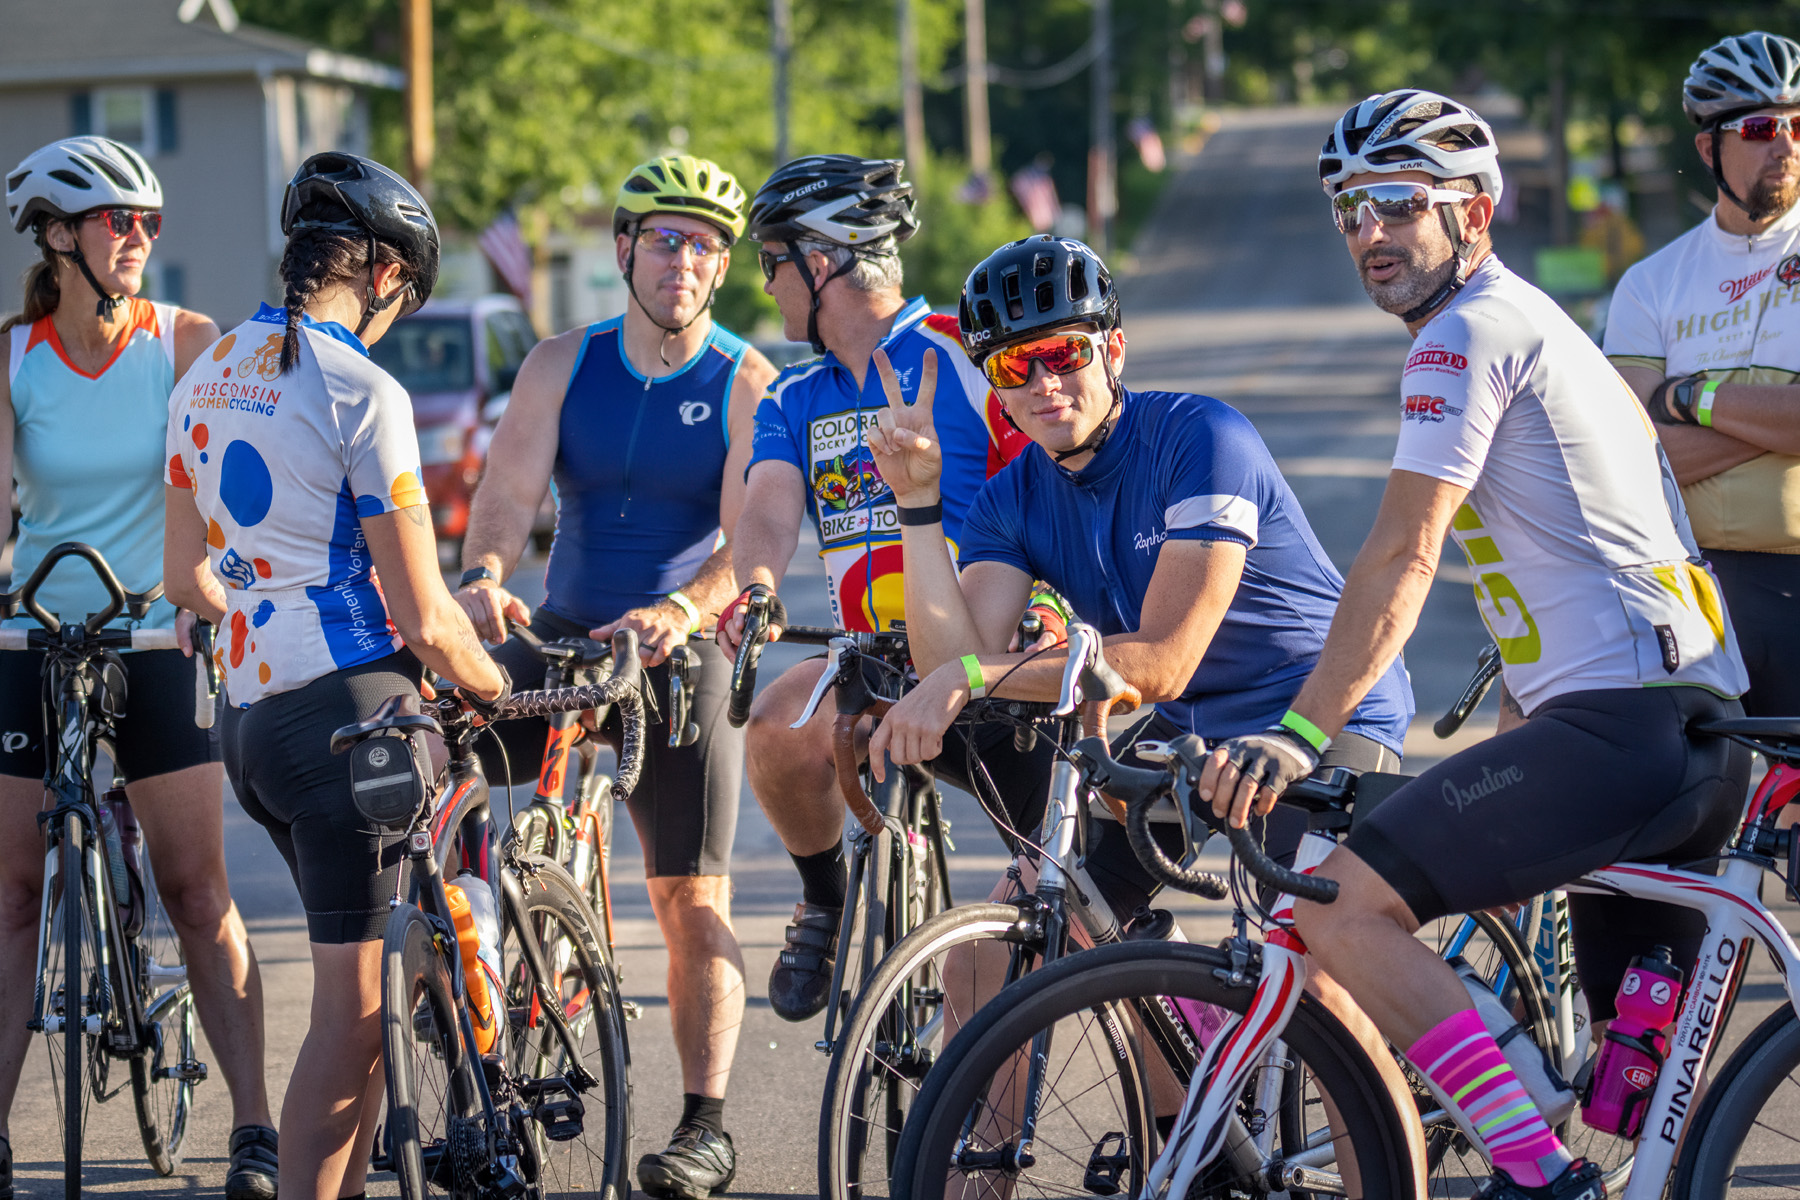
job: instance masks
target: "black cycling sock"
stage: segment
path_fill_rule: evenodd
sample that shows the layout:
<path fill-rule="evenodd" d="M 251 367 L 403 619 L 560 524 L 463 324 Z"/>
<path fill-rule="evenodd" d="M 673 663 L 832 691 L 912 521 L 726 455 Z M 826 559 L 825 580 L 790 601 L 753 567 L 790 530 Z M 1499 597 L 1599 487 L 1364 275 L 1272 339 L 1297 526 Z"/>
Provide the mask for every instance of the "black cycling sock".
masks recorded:
<path fill-rule="evenodd" d="M 842 909 L 847 895 L 847 869 L 841 842 L 827 851 L 811 855 L 789 854 L 801 877 L 803 885 L 803 898 L 807 903 L 831 909 Z"/>
<path fill-rule="evenodd" d="M 714 1098 L 692 1093 L 684 1093 L 684 1109 L 678 1127 L 695 1126 L 702 1128 L 716 1135 L 723 1136 L 722 1114 L 724 1102 L 723 1098 Z"/>

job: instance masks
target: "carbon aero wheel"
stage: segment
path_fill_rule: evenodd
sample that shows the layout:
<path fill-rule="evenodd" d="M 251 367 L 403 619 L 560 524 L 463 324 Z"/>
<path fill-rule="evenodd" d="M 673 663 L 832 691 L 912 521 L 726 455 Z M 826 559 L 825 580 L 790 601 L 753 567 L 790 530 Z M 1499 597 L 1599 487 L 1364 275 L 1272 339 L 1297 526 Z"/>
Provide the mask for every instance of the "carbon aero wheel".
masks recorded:
<path fill-rule="evenodd" d="M 1253 988 L 1225 983 L 1231 960 L 1222 951 L 1180 943 L 1139 942 L 1085 950 L 1026 976 L 985 1008 L 948 1048 L 914 1103 L 899 1149 L 894 1194 L 911 1197 L 1135 1195 L 1157 1150 L 1147 1111 L 1132 1113 L 1134 1083 L 1124 1073 L 1137 1037 L 1135 1026 L 1109 1023 L 1107 1017 L 1158 997 L 1212 1004 L 1242 1014 L 1253 997 Z M 1276 1139 L 1266 1153 L 1256 1152 L 1250 1165 L 1224 1154 L 1196 1177 L 1189 1200 L 1260 1195 L 1286 1190 L 1270 1181 L 1297 1166 L 1313 1172 L 1314 1190 L 1375 1198 L 1409 1194 L 1414 1183 L 1401 1117 L 1379 1074 L 1350 1033 L 1310 995 L 1303 997 L 1282 1034 L 1287 1058 L 1252 1072 L 1234 1112 L 1254 1111 L 1266 1070 L 1297 1071 L 1322 1102 L 1312 1108 L 1335 1122 L 1295 1134 L 1295 1145 Z M 1043 1053 L 1043 1088 L 1037 1097 L 1023 1096 L 1024 1059 Z M 1035 1102 L 1038 1122 L 1030 1145 L 1021 1145 L 1019 1120 L 1028 1100 Z"/>
<path fill-rule="evenodd" d="M 571 1198 L 611 1200 L 629 1195 L 630 1093 L 621 996 L 585 898 L 565 870 L 548 860 L 522 857 L 516 877 L 519 893 L 504 898 L 507 1037 L 506 1060 L 515 1090 L 537 1097 L 531 1108 L 544 1115 L 527 1120 L 522 1135 L 528 1143 L 542 1200 Z M 528 938 L 544 968 L 541 976 L 524 950 Z M 567 1039 L 549 1014 L 552 1008 L 561 1015 Z"/>

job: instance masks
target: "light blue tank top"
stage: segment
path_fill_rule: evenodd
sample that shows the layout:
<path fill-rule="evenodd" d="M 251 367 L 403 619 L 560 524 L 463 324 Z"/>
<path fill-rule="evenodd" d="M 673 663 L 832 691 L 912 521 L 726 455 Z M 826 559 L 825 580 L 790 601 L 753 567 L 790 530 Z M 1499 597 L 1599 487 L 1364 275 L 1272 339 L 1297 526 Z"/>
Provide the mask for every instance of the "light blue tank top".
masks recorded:
<path fill-rule="evenodd" d="M 112 360 L 92 377 L 70 364 L 50 317 L 12 329 L 8 368 L 14 423 L 14 477 L 19 488 L 20 530 L 13 561 L 12 587 L 21 587 L 48 550 L 64 541 L 86 542 L 100 551 L 128 592 L 144 592 L 161 580 L 164 518 L 163 465 L 169 398 L 174 386 L 175 307 L 132 298 L 126 337 Z M 105 609 L 107 593 L 84 560 L 70 559 L 58 564 L 37 594 L 44 607 L 68 624 Z M 160 599 L 140 628 L 172 628 L 176 609 Z M 23 615 L 10 624 L 36 624 Z M 122 614 L 113 625 L 129 624 Z"/>

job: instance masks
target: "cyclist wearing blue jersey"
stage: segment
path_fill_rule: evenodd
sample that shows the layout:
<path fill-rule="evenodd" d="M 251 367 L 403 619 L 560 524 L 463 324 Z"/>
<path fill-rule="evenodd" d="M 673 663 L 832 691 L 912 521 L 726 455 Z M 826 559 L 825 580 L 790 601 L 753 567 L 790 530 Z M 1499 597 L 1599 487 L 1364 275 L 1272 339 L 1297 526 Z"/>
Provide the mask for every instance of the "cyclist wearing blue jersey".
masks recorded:
<path fill-rule="evenodd" d="M 744 191 L 731 175 L 709 160 L 682 156 L 653 159 L 633 169 L 620 189 L 614 220 L 618 260 L 631 300 L 624 315 L 545 340 L 525 360 L 489 452 L 489 468 L 474 501 L 458 598 L 486 639 L 504 640 L 503 614 L 527 622 L 540 637 L 607 637 L 620 626 L 637 630 L 653 692 L 667 692 L 667 654 L 706 624 L 736 594 L 730 551 L 721 538 L 742 509 L 755 406 L 775 372 L 764 357 L 711 318 L 711 301 L 729 266 L 731 245 L 744 230 Z M 670 953 L 667 994 L 683 1077 L 684 1109 L 670 1145 L 638 1163 L 639 1185 L 653 1196 L 703 1197 L 730 1184 L 737 1160 L 721 1112 L 745 1002 L 742 958 L 731 923 L 729 866 L 743 771 L 743 735 L 724 720 L 730 667 L 712 643 L 703 643 L 693 717 L 701 732 L 693 744 L 674 749 L 655 721 L 646 734 L 645 771 L 628 804 L 644 853 L 649 896 Z M 543 605 L 534 616 L 500 586 L 519 561 L 541 498 L 554 477 L 560 504 Z M 499 726 L 514 783 L 535 777 L 548 730 L 544 721 L 513 721 Z M 542 686 L 545 664 L 515 640 L 495 653 L 521 687 Z M 491 779 L 503 777 L 502 759 L 483 755 Z"/>
<path fill-rule="evenodd" d="M 6 205 L 14 232 L 31 232 L 43 254 L 26 275 L 24 313 L 0 323 L 0 480 L 18 483 L 20 528 L 11 568 L 16 587 L 58 543 L 78 540 L 98 548 L 128 590 L 146 591 L 163 578 L 163 442 L 171 391 L 176 381 L 219 335 L 209 317 L 136 295 L 163 218 L 161 181 L 137 152 L 108 138 L 78 137 L 51 143 L 30 155 L 7 175 Z M 259 969 L 229 889 L 224 849 L 223 778 L 219 737 L 194 722 L 192 649 L 128 652 L 130 711 L 119 721 L 112 756 L 144 833 L 160 899 L 181 941 L 200 1019 L 231 1092 L 234 1116 L 225 1189 L 229 1200 L 271 1200 L 276 1191 L 276 1151 L 263 1074 L 263 1015 Z M 0 1199 L 12 1196 L 10 1143 L 4 1132 L 27 1043 L 44 862 L 38 817 L 44 799 L 43 652 L 0 653 L 0 842 L 15 848 L 0 858 Z M 85 563 L 67 562 L 52 570 L 38 595 L 48 609 L 70 623 L 106 608 L 108 596 Z M 159 600 L 143 626 L 190 631 L 195 613 Z"/>
<path fill-rule="evenodd" d="M 1081 242 L 1041 235 L 1003 246 L 974 269 L 965 288 L 960 315 L 962 345 L 993 384 L 1010 417 L 1035 444 L 985 484 L 964 522 L 954 562 L 938 527 L 941 463 L 933 400 L 934 366 L 928 363 L 914 404 L 903 404 L 885 363 L 878 362 L 891 396 L 870 445 L 901 506 L 909 638 L 922 683 L 892 710 L 870 740 L 872 761 L 923 762 L 939 754 L 945 730 L 970 698 L 988 694 L 1047 701 L 1058 695 L 1067 652 L 1006 653 L 1035 579 L 1058 590 L 1081 618 L 1105 634 L 1108 660 L 1157 711 L 1128 738 L 1228 737 L 1276 724 L 1316 661 L 1343 585 L 1257 433 L 1243 416 L 1220 401 L 1197 395 L 1129 390 L 1119 381 L 1126 354 L 1117 294 L 1102 260 Z M 1332 763 L 1367 770 L 1394 769 L 1414 705 L 1398 659 L 1391 660 L 1333 748 Z M 1120 827 L 1107 822 L 1086 863 L 1112 905 L 1127 914 L 1154 891 Z M 1283 812 L 1270 819 L 1270 850 L 1291 855 L 1304 828 L 1304 817 Z"/>
<path fill-rule="evenodd" d="M 780 305 L 788 337 L 807 340 L 819 357 L 789 367 L 778 377 L 759 406 L 744 514 L 734 533 L 733 567 L 746 590 L 720 619 L 719 640 L 733 654 L 742 630 L 741 602 L 754 590 L 778 588 L 795 551 L 803 518 L 814 522 L 836 622 L 854 631 L 890 630 L 903 617 L 899 526 L 894 496 L 875 467 L 865 440 L 885 402 L 870 360 L 879 347 L 910 389 L 917 386 L 925 359 L 956 348 L 954 318 L 932 313 L 923 297 L 905 298 L 898 245 L 918 230 L 913 194 L 899 161 L 820 154 L 793 160 L 774 171 L 751 202 L 750 237 L 760 242 L 767 291 Z M 832 701 L 826 700 L 808 725 L 792 729 L 823 669 L 820 660 L 799 664 L 761 691 L 751 712 L 746 750 L 751 787 L 801 874 L 803 895 L 769 982 L 770 1003 L 777 1015 L 796 1022 L 819 1013 L 826 1003 L 848 878 L 842 843 L 844 810 L 836 791 L 831 746 Z M 939 416 L 945 439 L 944 521 L 940 535 L 954 539 L 978 488 L 1023 442 L 1002 420 L 987 380 L 966 364 L 953 377 Z M 998 727 L 976 738 L 997 763 L 1012 753 L 1012 730 Z M 935 765 L 941 776 L 964 783 L 964 755 L 954 750 Z M 1000 768 L 993 773 L 1006 792 L 1019 774 Z"/>

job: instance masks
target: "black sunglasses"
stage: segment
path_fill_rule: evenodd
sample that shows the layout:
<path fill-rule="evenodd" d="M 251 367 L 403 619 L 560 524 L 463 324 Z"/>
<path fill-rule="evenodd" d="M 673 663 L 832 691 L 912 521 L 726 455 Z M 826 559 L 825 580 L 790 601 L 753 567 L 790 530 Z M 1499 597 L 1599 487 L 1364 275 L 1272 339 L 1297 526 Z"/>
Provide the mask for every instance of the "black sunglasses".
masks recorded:
<path fill-rule="evenodd" d="M 765 249 L 758 249 L 758 260 L 766 281 L 772 281 L 780 264 L 784 262 L 793 262 L 797 267 L 803 269 L 805 262 L 805 254 L 790 251 L 784 254 L 777 254 Z"/>

